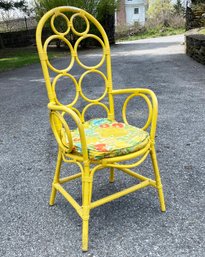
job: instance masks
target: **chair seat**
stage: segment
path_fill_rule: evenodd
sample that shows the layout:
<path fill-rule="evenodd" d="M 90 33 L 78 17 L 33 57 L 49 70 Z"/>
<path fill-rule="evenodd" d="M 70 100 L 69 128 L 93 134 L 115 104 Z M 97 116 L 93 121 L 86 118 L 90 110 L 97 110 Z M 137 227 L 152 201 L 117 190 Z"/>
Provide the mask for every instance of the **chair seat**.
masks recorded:
<path fill-rule="evenodd" d="M 99 119 L 93 119 L 84 123 L 85 132 L 89 158 L 92 160 L 99 160 L 105 158 L 109 158 L 123 155 L 134 152 L 141 149 L 146 146 L 149 141 L 149 136 L 148 132 L 142 130 L 136 127 L 115 121 L 112 121 L 106 118 Z M 72 134 L 74 149 L 73 151 L 79 153 L 77 154 L 82 154 L 82 149 L 78 129 L 72 131 Z"/>

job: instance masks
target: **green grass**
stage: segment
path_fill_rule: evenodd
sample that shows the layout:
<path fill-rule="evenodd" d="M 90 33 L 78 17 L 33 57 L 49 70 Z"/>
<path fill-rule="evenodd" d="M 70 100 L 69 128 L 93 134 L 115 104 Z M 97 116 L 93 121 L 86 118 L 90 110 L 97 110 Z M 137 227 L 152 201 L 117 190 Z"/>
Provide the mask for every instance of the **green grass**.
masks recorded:
<path fill-rule="evenodd" d="M 0 49 L 0 72 L 10 70 L 29 65 L 34 63 L 38 63 L 39 61 L 39 59 L 36 48 L 34 47 L 27 47 L 23 48 L 12 48 Z M 49 58 L 53 58 L 58 57 L 63 55 L 63 51 L 57 51 L 57 50 L 50 53 L 49 54 Z"/>
<path fill-rule="evenodd" d="M 198 32 L 201 34 L 205 34 L 205 29 L 202 29 Z"/>
<path fill-rule="evenodd" d="M 7 49 L 9 48 L 4 49 L 0 49 L 0 71 L 4 71 L 9 70 L 27 65 L 34 63 L 37 63 L 39 59 L 35 48 L 33 47 L 26 48 L 28 47 L 24 48 L 13 48 Z"/>
<path fill-rule="evenodd" d="M 150 29 L 144 32 L 134 35 L 117 40 L 120 41 L 135 40 L 142 39 L 151 38 L 164 36 L 175 35 L 182 34 L 186 31 L 185 30 L 184 28 L 174 29 L 176 28 L 166 28 L 164 29 L 160 29 L 162 30 L 156 29 Z"/>

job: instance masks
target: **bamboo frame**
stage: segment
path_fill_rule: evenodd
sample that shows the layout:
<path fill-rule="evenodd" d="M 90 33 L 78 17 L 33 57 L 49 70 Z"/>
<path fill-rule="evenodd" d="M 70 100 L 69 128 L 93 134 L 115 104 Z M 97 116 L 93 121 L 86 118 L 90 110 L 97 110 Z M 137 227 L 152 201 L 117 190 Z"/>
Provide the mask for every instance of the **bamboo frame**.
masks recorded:
<path fill-rule="evenodd" d="M 91 15 L 85 11 L 74 7 L 63 6 L 52 9 L 43 16 L 39 22 L 36 32 L 36 41 L 45 81 L 49 100 L 48 108 L 50 111 L 50 123 L 59 148 L 55 173 L 53 181 L 49 205 L 54 204 L 57 191 L 63 195 L 67 201 L 71 204 L 82 219 L 82 251 L 88 251 L 88 235 L 90 211 L 94 208 L 145 187 L 151 186 L 157 189 L 160 203 L 161 211 L 165 211 L 165 205 L 162 185 L 157 160 L 155 148 L 155 139 L 158 109 L 157 99 L 154 93 L 150 90 L 144 88 L 113 90 L 112 85 L 112 76 L 110 50 L 109 42 L 106 34 L 103 28 L 97 20 Z M 108 119 L 114 120 L 115 116 L 114 103 L 114 98 L 119 94 L 124 94 L 128 95 L 124 103 L 122 110 L 122 116 L 125 123 L 128 123 L 126 113 L 127 109 L 127 105 L 133 97 L 142 97 L 147 104 L 148 110 L 148 118 L 142 130 L 150 129 L 150 140 L 143 148 L 135 152 L 126 155 L 94 161 L 90 160 L 88 155 L 85 131 L 83 126 L 85 113 L 91 106 L 96 105 L 100 106 L 106 110 Z M 116 193 L 105 197 L 96 201 L 92 202 L 92 197 L 93 179 L 96 172 L 105 168 L 110 168 L 109 182 L 113 183 L 115 179 L 115 170 L 117 169 L 137 179 L 140 183 Z M 62 40 L 67 44 L 70 49 L 71 55 L 71 61 L 68 67 L 60 70 L 52 66 L 48 59 L 47 48 L 50 41 L 57 38 Z M 99 41 L 103 49 L 103 53 L 101 61 L 96 66 L 88 66 L 82 63 L 78 56 L 78 46 L 81 41 L 87 37 L 91 37 Z M 91 99 L 84 95 L 82 88 L 83 78 L 88 74 L 94 72 L 102 76 L 105 82 L 105 92 L 97 99 Z M 58 100 L 55 91 L 55 87 L 58 79 L 64 76 L 69 77 L 74 83 L 76 90 L 76 95 L 72 103 L 64 105 Z M 65 113 L 74 121 L 79 132 L 82 148 L 82 156 L 72 152 L 72 138 L 69 127 L 64 118 Z M 82 205 L 79 205 L 73 197 L 61 185 L 77 178 L 81 179 L 82 185 Z M 149 154 L 152 161 L 155 179 L 153 180 L 135 172 L 130 169 L 140 165 L 146 159 Z M 69 163 L 74 163 L 79 166 L 80 172 L 64 178 L 60 178 L 60 172 L 62 161 Z M 55 35 L 51 36 L 42 44 L 42 31 L 46 21 L 51 18 L 51 27 Z M 82 67 L 87 70 L 82 75 L 78 81 L 68 72 L 71 70 L 75 61 Z M 76 16 L 79 16 L 85 20 L 86 28 L 84 32 L 79 32 L 74 28 L 73 21 Z M 65 32 L 59 32 L 54 25 L 56 16 L 64 18 L 68 27 Z M 74 106 L 81 96 L 88 103 L 81 114 Z M 65 36 L 71 31 L 79 37 L 74 47 L 70 43 Z M 101 38 L 93 34 L 89 34 L 90 23 L 93 23 L 98 29 L 101 34 Z M 52 82 L 49 73 L 50 69 L 58 74 Z M 63 128 L 70 142 L 65 142 L 62 137 L 62 130 Z M 103 64 L 105 62 L 107 69 L 104 75 L 99 69 Z M 103 98 L 108 96 L 109 102 L 108 106 L 100 102 Z M 70 20 L 63 13 L 68 11 L 74 13 Z M 123 161 L 136 160 L 131 164 L 124 164 Z M 92 169 L 91 164 L 95 166 Z"/>

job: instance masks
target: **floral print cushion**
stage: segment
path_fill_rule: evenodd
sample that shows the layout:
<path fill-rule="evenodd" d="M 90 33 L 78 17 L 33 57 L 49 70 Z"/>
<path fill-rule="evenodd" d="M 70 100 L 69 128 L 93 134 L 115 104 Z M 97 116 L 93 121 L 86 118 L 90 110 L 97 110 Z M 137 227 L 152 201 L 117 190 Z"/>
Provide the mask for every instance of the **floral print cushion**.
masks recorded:
<path fill-rule="evenodd" d="M 149 135 L 147 132 L 133 126 L 103 118 L 99 119 L 93 119 L 84 123 L 84 126 L 89 157 L 92 160 L 98 160 L 100 159 L 114 157 L 131 153 L 144 147 L 148 143 L 149 139 Z M 82 155 L 82 151 L 81 144 L 78 129 L 72 131 L 72 135 L 74 147 L 74 151 Z"/>

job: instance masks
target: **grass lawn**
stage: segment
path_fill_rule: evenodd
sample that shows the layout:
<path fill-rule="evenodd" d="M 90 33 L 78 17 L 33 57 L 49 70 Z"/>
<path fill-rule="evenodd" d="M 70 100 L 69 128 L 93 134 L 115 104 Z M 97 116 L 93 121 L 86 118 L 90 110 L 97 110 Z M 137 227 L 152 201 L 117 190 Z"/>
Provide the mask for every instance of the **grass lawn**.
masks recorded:
<path fill-rule="evenodd" d="M 23 48 L 10 48 L 0 49 L 0 71 L 4 71 L 9 70 L 27 65 L 38 62 L 39 60 L 36 50 L 36 48 L 32 47 L 27 47 Z"/>
<path fill-rule="evenodd" d="M 174 35 L 183 34 L 185 31 L 185 29 L 183 28 L 176 29 L 167 27 L 169 28 L 162 29 L 164 30 L 151 29 L 145 32 L 137 34 L 138 35 L 131 35 L 131 36 L 120 39 L 117 41 L 126 41 L 142 39 L 158 37 L 165 36 Z"/>
<path fill-rule="evenodd" d="M 0 49 L 0 72 L 10 70 L 28 65 L 39 62 L 39 57 L 37 53 L 37 51 L 35 47 L 23 47 L 21 48 L 10 48 Z M 63 56 L 63 53 L 65 53 L 61 50 L 57 50 L 50 53 L 49 54 L 49 58 L 53 58 Z"/>

